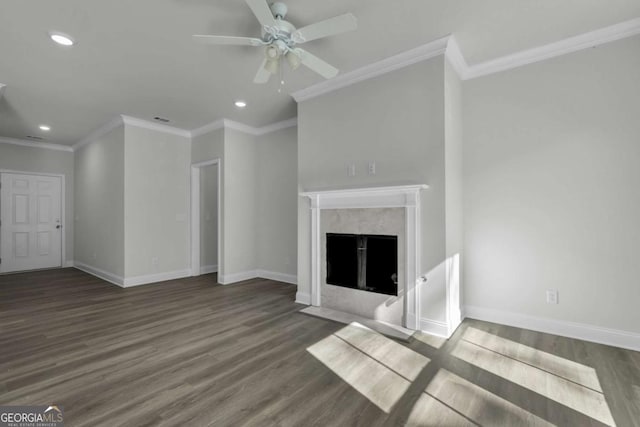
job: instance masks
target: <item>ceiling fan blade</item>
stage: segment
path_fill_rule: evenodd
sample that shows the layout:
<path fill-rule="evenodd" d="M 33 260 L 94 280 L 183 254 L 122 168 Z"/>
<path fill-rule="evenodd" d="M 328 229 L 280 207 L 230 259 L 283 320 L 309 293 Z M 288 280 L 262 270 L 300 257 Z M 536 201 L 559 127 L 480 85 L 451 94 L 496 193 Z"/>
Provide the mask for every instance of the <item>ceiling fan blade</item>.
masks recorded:
<path fill-rule="evenodd" d="M 275 19 L 268 4 L 266 0 L 245 0 L 248 6 L 249 6 L 259 22 L 263 26 L 273 27 L 276 23 Z"/>
<path fill-rule="evenodd" d="M 350 13 L 349 13 L 306 26 L 295 31 L 292 36 L 298 43 L 302 43 L 321 38 L 355 30 L 357 27 L 357 18 Z"/>
<path fill-rule="evenodd" d="M 207 35 L 193 35 L 193 39 L 196 41 L 207 44 L 224 45 L 240 45 L 259 46 L 263 44 L 261 40 L 256 38 L 244 37 L 223 36 Z"/>
<path fill-rule="evenodd" d="M 254 79 L 254 83 L 261 84 L 267 83 L 268 82 L 270 78 L 272 73 L 271 73 L 265 69 L 265 66 L 267 61 L 268 60 L 264 59 L 259 68 L 256 74 Z"/>
<path fill-rule="evenodd" d="M 339 70 L 321 59 L 302 49 L 297 48 L 299 49 L 295 49 L 295 53 L 300 57 L 301 63 L 313 71 L 319 74 L 327 79 L 334 77 L 338 74 Z"/>

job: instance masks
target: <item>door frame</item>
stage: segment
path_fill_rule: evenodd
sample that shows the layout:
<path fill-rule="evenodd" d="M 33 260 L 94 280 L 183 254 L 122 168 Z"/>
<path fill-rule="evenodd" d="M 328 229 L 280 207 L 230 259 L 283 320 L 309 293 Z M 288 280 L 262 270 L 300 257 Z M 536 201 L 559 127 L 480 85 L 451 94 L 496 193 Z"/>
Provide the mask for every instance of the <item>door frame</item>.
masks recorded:
<path fill-rule="evenodd" d="M 191 164 L 191 203 L 190 210 L 191 218 L 190 222 L 191 226 L 191 276 L 199 276 L 201 268 L 201 249 L 200 251 L 201 235 L 200 206 L 201 205 L 200 194 L 200 184 L 201 168 L 208 166 L 217 165 L 217 259 L 218 278 L 222 276 L 223 266 L 221 261 L 222 257 L 222 226 L 221 228 L 222 218 L 221 214 L 222 186 L 221 180 L 222 162 L 220 158 L 209 160 Z"/>
<path fill-rule="evenodd" d="M 62 227 L 61 240 L 61 264 L 60 268 L 71 267 L 71 265 L 67 266 L 66 251 L 66 226 L 67 228 L 66 219 L 66 178 L 65 174 L 48 173 L 24 171 L 5 169 L 0 169 L 0 174 L 6 173 L 36 176 L 59 177 L 61 181 L 61 223 Z M 0 258 L 3 256 L 0 252 Z M 0 199 L 0 204 L 3 202 Z M 2 232 L 0 226 L 0 233 Z"/>

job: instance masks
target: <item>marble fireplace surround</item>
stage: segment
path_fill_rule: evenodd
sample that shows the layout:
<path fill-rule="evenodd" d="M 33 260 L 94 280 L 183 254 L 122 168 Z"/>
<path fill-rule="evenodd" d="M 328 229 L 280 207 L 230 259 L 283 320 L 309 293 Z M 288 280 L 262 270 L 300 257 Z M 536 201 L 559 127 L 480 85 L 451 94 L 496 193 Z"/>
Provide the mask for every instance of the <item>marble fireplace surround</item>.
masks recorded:
<path fill-rule="evenodd" d="M 399 289 L 404 288 L 404 327 L 414 330 L 420 330 L 420 286 L 417 286 L 419 273 L 420 247 L 420 191 L 429 187 L 425 184 L 396 186 L 344 189 L 302 192 L 301 196 L 309 198 L 311 203 L 311 305 L 320 307 L 322 303 L 321 293 L 323 276 L 321 268 L 324 264 L 322 246 L 323 239 L 321 233 L 321 210 L 358 209 L 404 208 L 405 213 L 404 248 L 404 265 L 398 265 L 399 269 L 403 269 L 404 282 L 399 284 Z"/>

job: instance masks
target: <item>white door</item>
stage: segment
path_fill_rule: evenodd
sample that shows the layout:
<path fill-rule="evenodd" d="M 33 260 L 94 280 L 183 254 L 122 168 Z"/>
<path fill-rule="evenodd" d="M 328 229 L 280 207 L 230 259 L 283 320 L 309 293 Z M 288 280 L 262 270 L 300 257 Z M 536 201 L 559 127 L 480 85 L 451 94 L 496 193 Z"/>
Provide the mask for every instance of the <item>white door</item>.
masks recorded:
<path fill-rule="evenodd" d="M 0 209 L 1 213 L 0 234 L 0 273 L 56 267 L 60 267 L 62 263 L 61 254 L 62 235 L 61 210 L 61 178 L 57 177 L 3 173 L 0 177 Z"/>

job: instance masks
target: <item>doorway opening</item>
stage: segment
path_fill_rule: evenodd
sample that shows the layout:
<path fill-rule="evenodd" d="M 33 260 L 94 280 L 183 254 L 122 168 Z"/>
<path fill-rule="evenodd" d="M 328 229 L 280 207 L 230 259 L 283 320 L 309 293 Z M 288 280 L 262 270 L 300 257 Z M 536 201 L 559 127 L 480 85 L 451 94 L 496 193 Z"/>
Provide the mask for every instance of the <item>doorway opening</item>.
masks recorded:
<path fill-rule="evenodd" d="M 219 159 L 193 164 L 191 170 L 191 263 L 192 277 L 216 272 L 220 274 L 221 266 L 221 213 L 221 184 L 221 163 Z"/>

